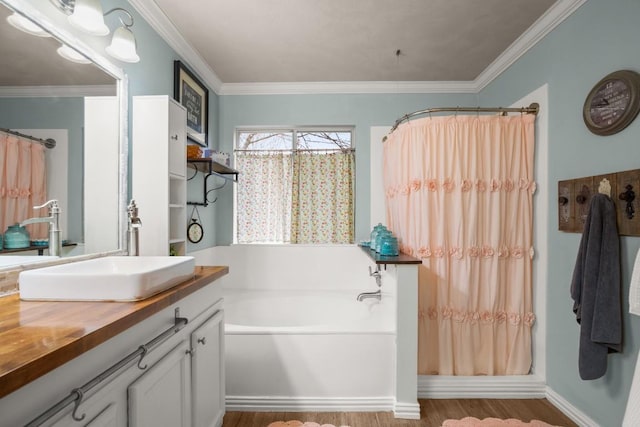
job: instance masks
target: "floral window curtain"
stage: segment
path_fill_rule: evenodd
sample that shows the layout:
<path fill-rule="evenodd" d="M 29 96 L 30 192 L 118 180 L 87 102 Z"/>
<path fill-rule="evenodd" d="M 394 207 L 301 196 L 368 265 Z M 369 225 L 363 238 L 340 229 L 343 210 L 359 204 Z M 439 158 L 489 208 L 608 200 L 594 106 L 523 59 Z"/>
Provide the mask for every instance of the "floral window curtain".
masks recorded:
<path fill-rule="evenodd" d="M 236 152 L 236 166 L 243 173 L 239 174 L 236 197 L 237 215 L 237 243 L 245 243 L 291 242 L 291 238 L 292 172 L 292 152 Z"/>
<path fill-rule="evenodd" d="M 531 366 L 531 328 L 534 321 L 532 302 L 532 212 L 534 138 L 534 115 L 509 117 L 485 116 L 434 117 L 415 120 L 401 126 L 387 138 L 384 147 L 384 179 L 389 227 L 400 237 L 402 251 L 423 260 L 419 275 L 419 373 L 430 375 L 506 375 L 527 374 Z"/>
<path fill-rule="evenodd" d="M 323 152 L 301 151 L 297 152 L 294 158 L 292 219 L 292 241 L 296 243 L 352 243 L 354 239 L 354 225 L 353 221 L 354 199 L 354 169 L 355 159 L 353 151 L 349 150 L 344 152 Z"/>
<path fill-rule="evenodd" d="M 42 213 L 34 211 L 33 206 L 42 205 L 46 200 L 46 174 L 44 146 L 20 137 L 0 132 L 0 233 L 4 232 L 8 226 Z M 47 224 L 34 224 L 26 226 L 32 239 L 47 238 Z"/>

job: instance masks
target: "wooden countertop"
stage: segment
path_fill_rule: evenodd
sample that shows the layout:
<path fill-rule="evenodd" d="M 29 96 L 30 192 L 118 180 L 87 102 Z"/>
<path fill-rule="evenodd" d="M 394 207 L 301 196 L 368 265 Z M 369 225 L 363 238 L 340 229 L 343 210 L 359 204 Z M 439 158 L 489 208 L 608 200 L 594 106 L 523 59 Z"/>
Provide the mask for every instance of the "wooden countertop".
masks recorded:
<path fill-rule="evenodd" d="M 0 397 L 7 395 L 30 382 L 102 343 L 227 274 L 229 270 L 227 266 L 209 267 L 196 266 L 193 278 L 159 294 L 138 302 L 56 302 L 22 301 L 17 294 L 0 298 Z"/>

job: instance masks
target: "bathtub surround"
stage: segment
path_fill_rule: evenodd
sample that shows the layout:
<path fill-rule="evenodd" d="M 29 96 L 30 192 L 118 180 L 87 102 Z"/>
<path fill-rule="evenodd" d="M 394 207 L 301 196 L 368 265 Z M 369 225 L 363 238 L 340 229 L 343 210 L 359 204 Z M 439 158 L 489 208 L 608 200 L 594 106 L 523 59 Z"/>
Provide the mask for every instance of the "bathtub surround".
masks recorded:
<path fill-rule="evenodd" d="M 360 302 L 355 299 L 361 292 L 378 290 L 374 277 L 369 275 L 368 267 L 373 266 L 371 258 L 357 245 L 232 245 L 193 253 L 197 264 L 213 260 L 230 263 L 230 272 L 226 300 L 228 304 L 226 322 L 227 410 L 262 411 L 393 411 L 396 418 L 419 419 L 421 410 L 417 401 L 417 267 L 413 265 L 390 265 L 382 269 L 382 301 L 370 299 Z M 282 316 L 281 310 L 291 315 Z"/>

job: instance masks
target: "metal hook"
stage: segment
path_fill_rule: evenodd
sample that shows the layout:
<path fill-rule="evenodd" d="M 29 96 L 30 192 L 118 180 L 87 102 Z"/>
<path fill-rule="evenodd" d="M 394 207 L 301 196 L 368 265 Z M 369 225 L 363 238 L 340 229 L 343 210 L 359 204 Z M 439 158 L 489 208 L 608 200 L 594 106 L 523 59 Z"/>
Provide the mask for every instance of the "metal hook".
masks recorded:
<path fill-rule="evenodd" d="M 84 413 L 79 417 L 77 416 L 77 412 L 81 403 L 82 403 L 84 395 L 83 391 L 79 388 L 72 389 L 72 393 L 75 393 L 77 397 L 75 401 L 74 402 L 74 408 L 72 414 L 72 418 L 76 421 L 81 421 L 85 418 L 86 414 Z"/>
<path fill-rule="evenodd" d="M 144 364 L 146 365 L 142 366 L 142 362 L 146 355 L 148 351 L 147 347 L 143 344 L 144 345 L 140 345 L 139 349 L 143 350 L 142 351 L 140 358 L 138 362 L 137 367 L 142 370 L 144 370 L 146 369 L 148 365 Z"/>

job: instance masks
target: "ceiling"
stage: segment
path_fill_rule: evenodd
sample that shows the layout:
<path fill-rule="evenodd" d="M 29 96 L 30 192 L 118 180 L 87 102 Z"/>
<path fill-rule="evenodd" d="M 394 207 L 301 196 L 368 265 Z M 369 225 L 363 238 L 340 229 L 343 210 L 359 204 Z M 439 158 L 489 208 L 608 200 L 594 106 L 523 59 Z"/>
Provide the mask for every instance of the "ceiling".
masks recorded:
<path fill-rule="evenodd" d="M 184 39 L 222 83 L 309 82 L 429 82 L 473 81 L 553 6 L 556 0 L 273 0 L 266 1 L 251 0 L 152 0 Z M 131 1 L 134 6 L 143 2 Z"/>

